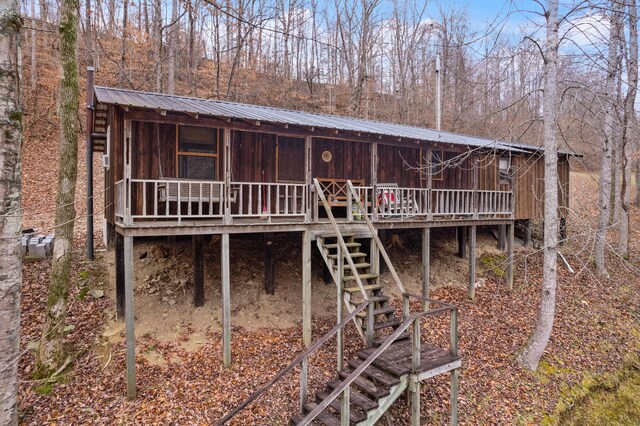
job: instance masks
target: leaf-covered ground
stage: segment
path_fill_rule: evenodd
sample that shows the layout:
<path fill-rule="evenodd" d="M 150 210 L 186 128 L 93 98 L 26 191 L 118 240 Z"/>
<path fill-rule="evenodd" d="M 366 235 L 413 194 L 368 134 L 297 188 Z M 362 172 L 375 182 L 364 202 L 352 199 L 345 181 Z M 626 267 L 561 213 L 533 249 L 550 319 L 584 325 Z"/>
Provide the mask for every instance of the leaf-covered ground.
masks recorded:
<path fill-rule="evenodd" d="M 640 234 L 637 209 L 632 210 L 631 259 L 623 260 L 611 253 L 608 259 L 612 280 L 602 280 L 593 275 L 589 260 L 592 238 L 590 227 L 594 220 L 595 180 L 584 174 L 573 174 L 572 179 L 572 216 L 569 221 L 572 240 L 561 249 L 575 273 L 560 264 L 557 315 L 552 338 L 538 373 L 523 372 L 514 362 L 514 356 L 525 343 L 535 324 L 542 276 L 542 255 L 532 249 L 516 251 L 516 279 L 513 291 L 508 291 L 501 278 L 490 270 L 482 270 L 486 282 L 476 291 L 476 301 L 467 300 L 464 283 L 442 286 L 432 293 L 433 297 L 457 304 L 460 309 L 459 336 L 463 367 L 460 377 L 460 425 L 520 425 L 537 424 L 585 377 L 619 369 L 627 355 L 639 349 L 640 287 L 637 269 L 640 257 Z M 173 341 L 160 340 L 149 334 L 137 335 L 138 397 L 133 403 L 126 400 L 124 346 L 121 341 L 113 343 L 103 336 L 104 326 L 113 308 L 109 297 L 93 299 L 86 290 L 97 288 L 108 290 L 105 254 L 100 252 L 98 261 L 91 264 L 82 262 L 83 248 L 79 238 L 73 276 L 74 280 L 67 323 L 76 327 L 68 332 L 68 340 L 79 357 L 54 386 L 45 386 L 31 379 L 35 356 L 26 346 L 39 337 L 45 303 L 49 268 L 48 262 L 24 263 L 24 273 L 20 373 L 20 419 L 26 424 L 210 424 L 232 409 L 303 350 L 300 324 L 288 328 L 247 330 L 237 326 L 233 328 L 233 366 L 227 370 L 222 366 L 221 334 L 214 329 L 208 330 L 206 343 L 193 350 L 188 344 L 193 329 L 185 327 L 180 338 Z M 240 414 L 234 424 L 285 424 L 298 405 L 298 376 L 295 371 L 263 397 Z M 423 388 L 422 416 L 424 424 L 447 424 L 449 408 L 449 380 L 444 376 L 429 380 Z M 335 346 L 329 345 L 311 359 L 310 384 L 318 387 L 331 378 L 335 360 Z M 391 412 L 399 425 L 409 423 L 409 410 L 402 397 Z M 314 340 L 332 327 L 331 317 L 314 317 Z M 441 340 L 448 329 L 443 321 L 436 321 L 424 339 Z M 349 354 L 359 348 L 359 339 L 349 326 Z M 163 362 L 151 362 L 145 353 L 157 353 Z M 617 242 L 612 234 L 612 247 Z"/>

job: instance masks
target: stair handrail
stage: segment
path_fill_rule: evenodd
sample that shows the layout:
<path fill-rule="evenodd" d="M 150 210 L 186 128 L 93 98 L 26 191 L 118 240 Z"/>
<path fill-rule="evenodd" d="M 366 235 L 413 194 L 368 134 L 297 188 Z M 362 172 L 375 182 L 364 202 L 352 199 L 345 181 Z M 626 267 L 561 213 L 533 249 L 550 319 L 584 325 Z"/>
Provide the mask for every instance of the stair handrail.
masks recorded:
<path fill-rule="evenodd" d="M 418 330 L 420 318 L 434 316 L 443 312 L 451 311 L 451 355 L 457 358 L 457 306 L 438 301 L 443 306 L 429 310 L 416 313 L 407 318 L 392 334 L 388 335 L 385 341 L 373 352 L 337 387 L 320 403 L 299 422 L 296 426 L 303 426 L 310 425 L 313 420 L 323 411 L 359 377 L 365 369 L 371 365 L 403 332 L 413 324 L 418 322 Z M 417 350 L 420 351 L 420 336 L 417 339 Z M 416 345 L 411 344 L 415 352 Z M 411 357 L 415 359 L 415 354 Z M 345 413 L 343 409 L 342 416 Z"/>
<path fill-rule="evenodd" d="M 361 213 L 371 233 L 372 237 L 382 256 L 389 270 L 393 279 L 401 294 L 407 293 L 385 249 L 369 216 L 367 211 L 365 210 L 352 182 L 349 180 L 347 184 L 352 197 Z"/>
<path fill-rule="evenodd" d="M 365 289 L 356 267 L 350 256 L 345 256 L 349 251 L 343 238 L 337 223 L 322 189 L 317 178 L 314 178 L 313 181 L 318 197 L 321 201 L 336 234 L 336 238 L 340 247 L 343 258 L 346 258 L 350 269 L 355 279 L 364 300 L 368 302 L 370 299 Z M 352 187 L 351 180 L 348 180 L 347 183 L 351 189 Z M 338 259 L 339 262 L 342 262 L 342 259 Z"/>
<path fill-rule="evenodd" d="M 361 304 L 338 324 L 336 325 L 306 350 L 292 361 L 288 366 L 283 369 L 265 384 L 253 393 L 232 411 L 217 422 L 216 426 L 222 426 L 245 408 L 281 379 L 294 368 L 308 359 L 311 354 L 325 343 L 329 339 L 340 330 L 346 326 L 355 316 L 366 308 L 371 303 L 367 301 Z"/>

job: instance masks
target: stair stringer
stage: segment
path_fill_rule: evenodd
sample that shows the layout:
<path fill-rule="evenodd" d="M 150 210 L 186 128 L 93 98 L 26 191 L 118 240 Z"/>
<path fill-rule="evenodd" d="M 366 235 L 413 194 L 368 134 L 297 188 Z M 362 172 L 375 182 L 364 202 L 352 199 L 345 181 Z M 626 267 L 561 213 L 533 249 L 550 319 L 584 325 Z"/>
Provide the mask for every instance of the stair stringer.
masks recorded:
<path fill-rule="evenodd" d="M 374 410 L 367 412 L 367 419 L 357 424 L 356 426 L 373 426 L 389 409 L 393 404 L 404 392 L 408 388 L 409 380 L 409 374 L 400 377 L 400 383 L 391 388 L 389 395 L 383 397 L 378 400 L 378 407 Z"/>
<path fill-rule="evenodd" d="M 326 265 L 330 272 L 336 286 L 338 282 L 337 272 L 334 268 L 333 261 L 328 257 L 329 251 L 323 244 L 323 238 L 319 237 L 316 240 L 317 246 L 324 260 Z M 366 345 L 367 342 L 366 335 L 365 336 L 363 320 L 356 315 L 353 320 L 357 330 Z M 351 298 L 351 293 L 343 291 L 342 297 L 346 308 L 349 313 L 351 313 L 357 308 L 350 302 Z M 343 259 L 338 260 L 343 262 Z"/>

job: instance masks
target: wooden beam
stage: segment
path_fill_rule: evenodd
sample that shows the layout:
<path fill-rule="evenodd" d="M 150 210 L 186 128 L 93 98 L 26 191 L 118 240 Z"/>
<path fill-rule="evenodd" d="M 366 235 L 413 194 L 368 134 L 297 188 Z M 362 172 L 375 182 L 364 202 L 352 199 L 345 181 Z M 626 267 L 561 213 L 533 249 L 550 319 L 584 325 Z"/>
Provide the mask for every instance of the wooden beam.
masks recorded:
<path fill-rule="evenodd" d="M 532 233 L 531 220 L 525 220 L 524 222 L 525 230 L 524 247 L 528 246 L 532 241 Z"/>
<path fill-rule="evenodd" d="M 115 233 L 115 257 L 116 279 L 116 317 L 117 321 L 124 321 L 125 313 L 125 268 L 124 264 L 125 260 L 124 249 L 124 236 L 119 233 Z"/>
<path fill-rule="evenodd" d="M 303 245 L 302 249 L 303 253 L 302 274 L 302 311 L 303 341 L 306 347 L 310 347 L 311 345 L 312 334 L 311 325 L 312 314 L 311 297 L 311 231 L 303 231 Z"/>
<path fill-rule="evenodd" d="M 192 235 L 192 251 L 193 255 L 194 279 L 194 305 L 197 307 L 203 306 L 205 301 L 204 292 L 204 238 L 202 234 Z"/>
<path fill-rule="evenodd" d="M 507 250 L 507 286 L 510 291 L 513 289 L 513 283 L 514 261 L 514 241 L 515 237 L 514 235 L 515 221 L 508 225 Z"/>
<path fill-rule="evenodd" d="M 470 299 L 474 300 L 475 298 L 476 267 L 476 226 L 473 224 L 470 228 L 469 251 L 469 271 L 468 294 Z"/>
<path fill-rule="evenodd" d="M 133 237 L 124 237 L 124 266 L 125 298 L 126 350 L 127 380 L 127 399 L 132 400 L 136 398 L 136 362 L 135 357 L 134 306 L 134 274 L 133 251 Z"/>
<path fill-rule="evenodd" d="M 420 417 L 421 382 L 416 379 L 415 382 L 411 383 L 410 390 L 411 388 L 411 426 L 421 426 Z"/>
<path fill-rule="evenodd" d="M 231 178 L 231 150 L 230 146 L 231 142 L 231 130 L 227 128 L 223 130 L 223 166 L 224 188 L 225 192 L 224 197 L 224 224 L 231 224 L 231 206 L 230 202 L 231 198 L 231 184 L 230 186 Z"/>
<path fill-rule="evenodd" d="M 312 173 L 312 145 L 313 141 L 311 136 L 306 136 L 305 139 L 304 164 L 305 176 L 305 183 L 311 188 L 313 176 Z M 317 213 L 312 210 L 315 208 L 315 203 L 311 202 L 313 198 L 312 191 L 308 190 L 308 197 L 306 205 L 308 210 L 305 213 L 305 222 L 309 223 Z"/>
<path fill-rule="evenodd" d="M 503 251 L 507 250 L 506 249 L 506 225 L 502 224 L 498 226 L 498 234 L 497 249 Z"/>
<path fill-rule="evenodd" d="M 230 286 L 230 267 L 229 262 L 230 258 L 229 233 L 223 233 L 221 240 L 221 261 L 222 295 L 222 307 L 223 347 L 223 365 L 228 368 L 231 366 L 231 326 L 230 321 L 231 317 L 230 308 L 231 303 Z"/>
<path fill-rule="evenodd" d="M 275 294 L 275 270 L 274 247 L 274 233 L 263 233 L 264 249 L 264 278 L 265 292 L 271 295 Z"/>
<path fill-rule="evenodd" d="M 430 228 L 424 228 L 422 231 L 422 296 L 428 299 L 430 290 Z M 423 301 L 423 311 L 429 308 L 429 301 Z"/>

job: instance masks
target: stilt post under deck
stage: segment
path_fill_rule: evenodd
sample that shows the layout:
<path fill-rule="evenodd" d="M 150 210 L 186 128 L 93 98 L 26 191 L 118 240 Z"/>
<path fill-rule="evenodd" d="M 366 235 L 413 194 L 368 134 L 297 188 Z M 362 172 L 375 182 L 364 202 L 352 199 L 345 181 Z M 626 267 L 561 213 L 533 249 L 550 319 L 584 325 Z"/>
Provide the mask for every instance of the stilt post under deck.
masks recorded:
<path fill-rule="evenodd" d="M 197 307 L 203 306 L 205 298 L 204 297 L 204 235 L 193 235 L 192 238 L 193 263 L 194 269 L 194 305 Z"/>
<path fill-rule="evenodd" d="M 130 401 L 136 398 L 136 375 L 135 352 L 134 311 L 134 280 L 133 247 L 133 237 L 124 237 L 124 272 L 125 294 L 125 313 L 126 335 L 126 354 L 127 376 L 127 397 Z"/>
<path fill-rule="evenodd" d="M 265 292 L 272 295 L 275 294 L 275 269 L 274 246 L 274 233 L 263 233 L 264 243 L 264 278 Z"/>
<path fill-rule="evenodd" d="M 428 299 L 430 288 L 430 228 L 424 228 L 422 232 L 422 296 Z M 425 310 L 429 309 L 429 302 L 423 299 L 422 305 L 422 309 Z"/>
<path fill-rule="evenodd" d="M 531 220 L 527 219 L 524 223 L 525 223 L 525 234 L 524 245 L 525 247 L 531 244 L 532 237 Z"/>
<path fill-rule="evenodd" d="M 515 222 L 508 225 L 507 246 L 507 255 L 508 259 L 507 270 L 507 286 L 509 290 L 513 290 L 513 282 L 514 260 L 514 256 Z"/>
<path fill-rule="evenodd" d="M 302 311 L 303 341 L 306 347 L 311 346 L 311 275 L 311 231 L 303 231 L 303 249 L 302 280 Z"/>
<path fill-rule="evenodd" d="M 469 251 L 469 273 L 468 294 L 470 299 L 474 300 L 475 298 L 476 267 L 476 225 L 470 226 Z"/>
<path fill-rule="evenodd" d="M 125 316 L 125 268 L 124 264 L 125 260 L 124 249 L 124 238 L 122 234 L 115 232 L 115 255 L 116 277 L 116 319 L 119 321 L 123 321 Z"/>
<path fill-rule="evenodd" d="M 498 237 L 497 246 L 498 249 L 504 251 L 506 246 L 505 242 L 506 238 L 506 225 L 498 225 L 497 229 L 498 233 Z"/>
<path fill-rule="evenodd" d="M 221 241 L 221 265 L 222 287 L 222 311 L 223 317 L 222 321 L 223 331 L 223 363 L 225 367 L 230 367 L 231 363 L 231 335 L 230 312 L 230 296 L 230 275 L 229 254 L 230 250 L 229 243 L 229 233 L 223 233 Z"/>
<path fill-rule="evenodd" d="M 461 227 L 461 226 L 456 228 L 457 239 L 458 243 L 458 256 L 463 259 L 467 257 L 467 250 L 466 252 L 467 240 L 466 227 Z"/>

